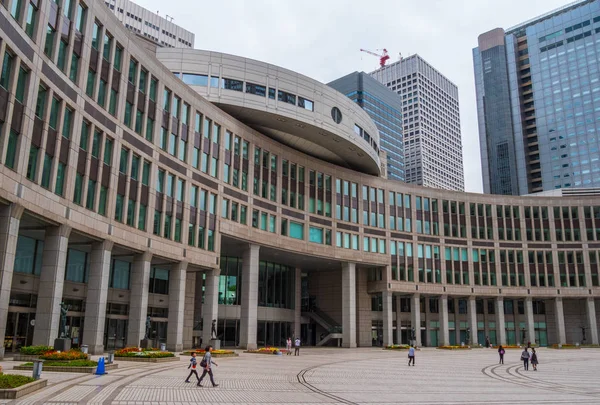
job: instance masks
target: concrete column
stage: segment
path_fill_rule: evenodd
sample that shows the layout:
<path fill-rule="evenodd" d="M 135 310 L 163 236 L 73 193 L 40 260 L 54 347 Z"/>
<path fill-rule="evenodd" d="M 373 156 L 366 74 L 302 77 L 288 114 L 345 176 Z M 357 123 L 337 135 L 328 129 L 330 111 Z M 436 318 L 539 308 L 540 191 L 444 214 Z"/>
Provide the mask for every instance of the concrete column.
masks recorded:
<path fill-rule="evenodd" d="M 401 298 L 402 297 L 398 296 L 394 299 L 396 299 L 396 322 L 397 326 L 396 331 L 397 338 L 396 339 L 398 343 L 398 344 L 402 344 L 401 322 Z"/>
<path fill-rule="evenodd" d="M 448 297 L 445 295 L 440 297 L 439 302 L 440 324 L 440 334 L 439 338 L 440 340 L 439 344 L 443 346 L 444 345 L 450 345 L 449 334 L 449 330 L 448 307 Z"/>
<path fill-rule="evenodd" d="M 39 287 L 36 314 L 36 323 L 34 328 L 33 345 L 43 345 L 54 346 L 54 340 L 58 337 L 63 289 L 69 237 L 72 228 L 65 225 L 54 227 L 50 227 L 46 229 L 42 259 L 42 265 L 39 283 Z"/>
<path fill-rule="evenodd" d="M 174 265 L 169 272 L 169 290 L 168 313 L 167 348 L 168 351 L 179 352 L 183 350 L 183 339 L 185 307 L 186 291 L 186 275 L 188 264 L 185 260 Z"/>
<path fill-rule="evenodd" d="M 258 298 L 259 260 L 260 245 L 249 244 L 243 252 L 242 275 L 242 286 L 240 326 L 240 347 L 247 349 L 257 349 L 257 320 Z"/>
<path fill-rule="evenodd" d="M 478 346 L 478 331 L 477 320 L 476 297 L 469 297 L 468 303 L 469 303 L 468 311 L 470 332 L 470 346 Z"/>
<path fill-rule="evenodd" d="M 393 344 L 393 322 L 392 301 L 393 297 L 391 291 L 383 291 L 382 295 L 383 307 L 383 343 L 384 347 Z"/>
<path fill-rule="evenodd" d="M 349 348 L 356 348 L 356 268 L 355 263 L 343 263 L 342 266 L 342 347 Z"/>
<path fill-rule="evenodd" d="M 220 269 L 213 269 L 213 270 L 205 273 L 205 279 L 204 302 L 202 306 L 202 317 L 203 321 L 202 326 L 202 340 L 203 346 L 207 346 L 212 338 L 211 333 L 212 321 L 218 319 L 218 291 L 220 275 Z"/>
<path fill-rule="evenodd" d="M 505 327 L 504 306 L 504 302 L 502 297 L 498 297 L 495 302 L 496 306 L 496 340 L 497 340 L 496 344 L 502 345 L 506 345 L 506 331 Z"/>
<path fill-rule="evenodd" d="M 13 274 L 20 222 L 21 217 L 24 211 L 23 206 L 15 204 L 0 207 L 0 343 L 0 359 L 4 359 L 4 341 L 6 330 L 8 311 Z"/>
<path fill-rule="evenodd" d="M 107 298 L 111 265 L 111 254 L 114 242 L 106 240 L 107 241 L 94 243 L 92 247 L 90 258 L 90 271 L 87 285 L 86 298 L 85 319 L 82 343 L 88 345 L 89 354 L 104 354 L 104 340 Z"/>
<path fill-rule="evenodd" d="M 414 294 L 411 298 L 411 329 L 414 328 L 415 332 L 415 346 L 421 346 L 421 323 L 420 300 L 420 294 Z M 409 334 L 410 337 L 412 330 Z"/>
<path fill-rule="evenodd" d="M 196 275 L 201 276 L 201 274 L 194 272 L 187 272 L 186 276 L 185 291 L 184 319 L 183 324 L 183 348 L 184 350 L 193 348 L 193 337 L 194 319 L 195 307 L 196 285 Z M 200 289 L 199 293 L 201 296 L 202 292 Z"/>
<path fill-rule="evenodd" d="M 148 251 L 135 256 L 132 266 L 131 275 L 130 305 L 127 340 L 127 346 L 134 347 L 139 347 L 141 342 L 145 335 L 148 301 L 150 268 L 151 268 L 152 253 Z"/>
<path fill-rule="evenodd" d="M 295 310 L 294 319 L 294 328 L 293 333 L 294 337 L 301 337 L 301 321 L 302 301 L 301 292 L 302 272 L 301 268 L 295 268 L 295 280 L 294 287 L 295 285 L 294 298 L 294 306 Z"/>
<path fill-rule="evenodd" d="M 586 309 L 587 321 L 589 329 L 589 338 L 592 344 L 599 344 L 598 331 L 597 319 L 596 317 L 595 302 L 594 298 L 591 297 L 586 299 Z"/>
<path fill-rule="evenodd" d="M 525 342 L 521 342 L 525 344 L 529 341 L 532 345 L 536 343 L 535 338 L 535 327 L 533 309 L 532 298 L 528 296 L 525 300 L 525 308 L 526 324 L 527 334 Z"/>
<path fill-rule="evenodd" d="M 563 306 L 562 298 L 555 298 L 555 318 L 556 328 L 557 344 L 566 344 L 566 337 L 564 317 Z"/>

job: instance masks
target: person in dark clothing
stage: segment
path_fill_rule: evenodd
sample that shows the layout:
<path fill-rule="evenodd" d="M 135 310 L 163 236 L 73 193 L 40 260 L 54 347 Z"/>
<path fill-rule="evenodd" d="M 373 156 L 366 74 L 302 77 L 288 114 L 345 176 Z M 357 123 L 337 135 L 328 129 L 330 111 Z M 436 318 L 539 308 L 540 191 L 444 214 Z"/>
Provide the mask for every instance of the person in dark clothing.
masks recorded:
<path fill-rule="evenodd" d="M 499 364 L 504 364 L 504 357 L 505 351 L 501 344 L 498 349 L 499 359 Z"/>
<path fill-rule="evenodd" d="M 204 369 L 203 373 L 199 380 L 197 386 L 202 387 L 201 383 L 205 376 L 208 374 L 212 383 L 213 387 L 218 387 L 216 386 L 220 385 L 215 383 L 211 367 L 213 364 L 217 366 L 219 365 L 213 361 L 212 362 L 212 357 L 211 353 L 214 348 L 210 345 L 205 348 L 205 354 L 200 364 Z"/>
<path fill-rule="evenodd" d="M 488 348 L 490 347 L 490 341 L 489 336 L 486 336 L 485 343 L 485 347 Z"/>
<path fill-rule="evenodd" d="M 200 379 L 197 372 L 197 364 L 196 353 L 194 352 L 193 351 L 192 355 L 188 369 L 192 369 L 191 370 L 188 376 L 185 381 L 186 383 L 190 383 L 190 377 L 194 374 L 199 382 L 201 380 Z"/>
<path fill-rule="evenodd" d="M 294 352 L 294 356 L 299 356 L 299 352 L 301 343 L 300 338 L 296 338 L 294 344 L 295 351 Z"/>
<path fill-rule="evenodd" d="M 537 355 L 535 348 L 532 348 L 532 351 L 530 361 L 534 371 L 537 371 L 538 360 Z"/>

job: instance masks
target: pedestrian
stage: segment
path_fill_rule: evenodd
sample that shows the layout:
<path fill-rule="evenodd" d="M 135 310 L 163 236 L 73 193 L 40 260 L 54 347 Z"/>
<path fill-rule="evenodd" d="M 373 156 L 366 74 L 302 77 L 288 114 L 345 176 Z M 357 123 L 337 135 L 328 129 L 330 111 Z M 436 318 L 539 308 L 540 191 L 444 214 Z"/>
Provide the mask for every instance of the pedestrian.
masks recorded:
<path fill-rule="evenodd" d="M 486 336 L 485 343 L 485 347 L 488 348 L 490 347 L 490 343 L 489 336 Z"/>
<path fill-rule="evenodd" d="M 528 371 L 529 364 L 530 354 L 527 348 L 525 348 L 521 355 L 521 360 L 523 361 L 524 365 L 524 370 Z"/>
<path fill-rule="evenodd" d="M 294 345 L 294 356 L 299 356 L 299 353 L 301 342 L 299 337 L 298 336 L 295 340 Z"/>
<path fill-rule="evenodd" d="M 500 345 L 498 349 L 499 359 L 499 364 L 504 364 L 504 357 L 505 351 L 502 345 Z"/>
<path fill-rule="evenodd" d="M 292 341 L 290 337 L 288 337 L 286 343 L 286 345 L 287 355 L 291 355 L 292 347 Z"/>
<path fill-rule="evenodd" d="M 410 366 L 412 361 L 412 365 L 415 366 L 415 348 L 411 345 L 408 352 L 408 366 Z"/>
<path fill-rule="evenodd" d="M 195 375 L 198 381 L 200 381 L 200 379 L 197 372 L 197 364 L 196 353 L 192 351 L 190 362 L 188 369 L 192 369 L 191 370 L 188 376 L 185 381 L 185 383 L 190 383 L 190 380 L 189 380 L 192 375 Z"/>
<path fill-rule="evenodd" d="M 537 371 L 538 359 L 537 354 L 535 348 L 532 348 L 531 359 L 530 358 L 532 367 L 533 365 L 533 370 L 536 371 Z"/>
<path fill-rule="evenodd" d="M 212 357 L 211 353 L 213 349 L 212 345 L 208 345 L 205 349 L 205 353 L 200 365 L 204 370 L 202 375 L 199 380 L 197 384 L 200 387 L 202 387 L 201 382 L 208 373 L 212 384 L 214 388 L 220 385 L 215 383 L 212 371 L 212 364 L 218 367 L 218 364 L 212 361 Z"/>

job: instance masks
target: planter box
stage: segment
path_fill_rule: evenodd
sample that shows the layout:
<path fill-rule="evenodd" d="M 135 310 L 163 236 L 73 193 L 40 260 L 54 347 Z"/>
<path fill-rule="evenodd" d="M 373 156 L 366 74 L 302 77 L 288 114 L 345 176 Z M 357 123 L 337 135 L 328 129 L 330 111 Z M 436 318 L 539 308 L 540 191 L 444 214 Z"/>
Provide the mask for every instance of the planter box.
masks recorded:
<path fill-rule="evenodd" d="M 114 360 L 117 361 L 128 361 L 135 362 L 156 363 L 169 362 L 180 361 L 180 358 L 176 356 L 173 357 L 157 358 L 132 357 L 115 357 Z"/>
<path fill-rule="evenodd" d="M 39 359 L 41 355 L 24 355 L 19 353 L 15 353 L 13 357 L 12 361 L 29 362 Z M 90 355 L 88 354 L 86 359 L 90 360 Z"/>
<path fill-rule="evenodd" d="M 97 367 L 73 367 L 63 366 L 65 367 L 57 366 L 43 366 L 42 372 L 64 372 L 81 373 L 94 374 Z M 105 364 L 105 370 L 108 371 L 113 370 L 118 368 L 118 364 Z M 16 366 L 12 369 L 17 370 L 32 370 L 34 366 Z"/>
<path fill-rule="evenodd" d="M 0 389 L 0 399 L 16 399 L 29 394 L 43 388 L 47 386 L 47 379 L 41 379 L 36 381 L 26 384 L 16 388 L 8 389 Z"/>

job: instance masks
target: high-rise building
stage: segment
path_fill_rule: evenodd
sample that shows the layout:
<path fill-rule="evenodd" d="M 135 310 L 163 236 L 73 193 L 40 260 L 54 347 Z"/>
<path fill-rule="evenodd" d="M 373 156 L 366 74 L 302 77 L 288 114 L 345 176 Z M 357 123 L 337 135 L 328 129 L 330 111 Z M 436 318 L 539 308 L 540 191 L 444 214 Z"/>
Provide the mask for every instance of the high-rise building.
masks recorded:
<path fill-rule="evenodd" d="M 170 20 L 155 13 L 137 4 L 130 0 L 105 0 L 105 4 L 127 28 L 142 37 L 162 47 L 189 48 L 193 48 L 195 35 L 191 32 L 174 23 Z"/>
<path fill-rule="evenodd" d="M 484 190 L 487 193 L 520 195 L 548 190 L 573 187 L 584 188 L 600 186 L 600 136 L 600 76 L 598 66 L 600 55 L 600 0 L 585 0 L 573 3 L 508 29 L 497 28 L 478 36 L 478 47 L 473 50 Z"/>
<path fill-rule="evenodd" d="M 389 179 L 404 181 L 404 145 L 402 131 L 402 101 L 400 97 L 364 72 L 354 72 L 327 84 L 349 97 L 366 111 L 378 128 L 380 136 L 380 149 L 387 153 L 387 163 L 386 172 Z"/>
<path fill-rule="evenodd" d="M 371 76 L 401 96 L 402 106 L 405 164 L 405 182 L 431 187 L 455 190 L 464 190 L 464 178 L 458 95 L 458 87 L 422 58 L 415 54 L 372 72 Z"/>

